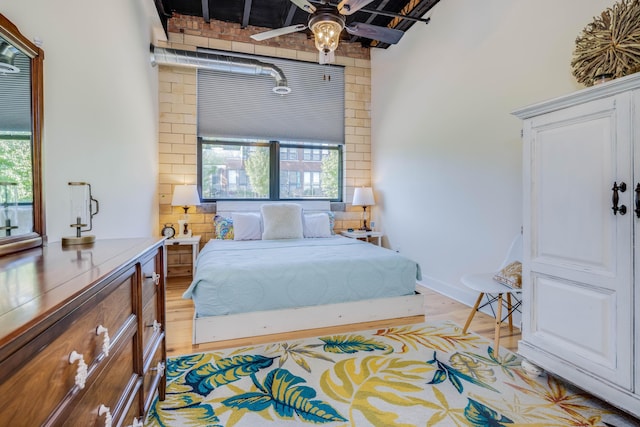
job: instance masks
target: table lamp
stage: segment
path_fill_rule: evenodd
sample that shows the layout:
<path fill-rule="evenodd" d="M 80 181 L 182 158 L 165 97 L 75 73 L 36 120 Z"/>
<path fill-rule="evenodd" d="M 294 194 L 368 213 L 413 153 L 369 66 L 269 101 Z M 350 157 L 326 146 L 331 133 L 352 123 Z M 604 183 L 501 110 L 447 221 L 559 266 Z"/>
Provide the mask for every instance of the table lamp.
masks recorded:
<path fill-rule="evenodd" d="M 359 229 L 366 231 L 371 231 L 367 223 L 367 214 L 366 212 L 367 206 L 371 206 L 375 205 L 374 195 L 371 187 L 360 187 L 355 189 L 352 204 L 354 206 L 363 206 L 363 226 Z"/>
<path fill-rule="evenodd" d="M 184 210 L 184 214 L 183 219 L 178 220 L 179 228 L 177 238 L 182 238 L 191 237 L 192 232 L 188 227 L 189 220 L 188 211 L 190 206 L 200 206 L 200 200 L 196 185 L 176 185 L 174 189 L 171 205 L 174 206 L 181 206 Z"/>

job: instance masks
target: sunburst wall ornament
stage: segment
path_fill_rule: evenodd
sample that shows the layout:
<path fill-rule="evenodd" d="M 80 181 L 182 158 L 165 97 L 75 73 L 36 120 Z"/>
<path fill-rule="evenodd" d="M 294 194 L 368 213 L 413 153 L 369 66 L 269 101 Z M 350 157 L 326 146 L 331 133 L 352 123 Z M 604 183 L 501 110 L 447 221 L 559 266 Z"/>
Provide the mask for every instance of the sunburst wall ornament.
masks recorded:
<path fill-rule="evenodd" d="M 576 40 L 576 46 L 571 63 L 573 74 L 580 83 L 591 86 L 597 81 L 620 77 L 640 71 L 640 0 L 622 0 L 593 18 L 593 22 L 587 25 Z"/>

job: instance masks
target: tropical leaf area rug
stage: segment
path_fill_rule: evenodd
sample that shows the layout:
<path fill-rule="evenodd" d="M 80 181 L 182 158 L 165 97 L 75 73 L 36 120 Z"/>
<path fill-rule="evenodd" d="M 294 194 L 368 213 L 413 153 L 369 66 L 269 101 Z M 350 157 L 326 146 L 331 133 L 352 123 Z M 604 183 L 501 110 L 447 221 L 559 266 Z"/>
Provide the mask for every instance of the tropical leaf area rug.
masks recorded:
<path fill-rule="evenodd" d="M 551 376 L 530 377 L 521 369 L 519 357 L 503 348 L 497 355 L 488 340 L 471 333 L 463 334 L 459 326 L 451 322 L 430 322 L 414 325 L 216 351 L 172 358 L 167 361 L 167 395 L 165 401 L 155 401 L 144 426 L 213 426 L 238 427 L 328 425 L 341 427 L 354 426 L 591 426 L 640 426 L 640 422 Z"/>

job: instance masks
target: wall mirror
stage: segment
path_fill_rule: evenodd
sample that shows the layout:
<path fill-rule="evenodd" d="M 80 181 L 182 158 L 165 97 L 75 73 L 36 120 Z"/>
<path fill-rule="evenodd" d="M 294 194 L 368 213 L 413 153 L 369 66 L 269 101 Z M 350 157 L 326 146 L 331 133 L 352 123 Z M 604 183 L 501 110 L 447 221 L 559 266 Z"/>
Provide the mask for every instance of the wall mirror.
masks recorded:
<path fill-rule="evenodd" d="M 44 52 L 37 46 L 21 34 L 17 27 L 8 19 L 0 13 L 0 256 L 25 249 L 40 246 L 45 242 L 45 226 L 42 191 L 41 148 L 41 132 L 43 105 L 43 66 Z"/>

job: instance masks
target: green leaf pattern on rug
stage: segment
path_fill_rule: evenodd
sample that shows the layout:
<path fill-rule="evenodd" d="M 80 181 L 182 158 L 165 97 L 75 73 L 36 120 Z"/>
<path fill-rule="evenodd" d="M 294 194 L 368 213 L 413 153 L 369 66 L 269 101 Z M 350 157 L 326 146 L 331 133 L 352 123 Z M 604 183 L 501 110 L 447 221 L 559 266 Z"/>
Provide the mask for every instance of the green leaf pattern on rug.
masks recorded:
<path fill-rule="evenodd" d="M 394 427 L 541 426 L 600 426 L 607 422 L 612 425 L 633 425 L 610 408 L 551 376 L 531 378 L 521 369 L 519 357 L 505 349 L 499 354 L 492 349 L 490 342 L 471 333 L 462 335 L 459 325 L 444 321 L 340 335 L 310 338 L 286 342 L 229 349 L 168 359 L 166 400 L 152 403 L 145 427 L 254 427 L 272 425 L 330 424 L 336 427 Z"/>
<path fill-rule="evenodd" d="M 225 358 L 218 360 L 216 365 L 212 364 L 206 364 L 188 372 L 185 377 L 185 383 L 191 386 L 193 391 L 203 396 L 207 395 L 217 387 L 228 384 L 253 374 L 261 369 L 271 366 L 273 362 L 273 358 L 257 355 L 243 355 L 230 358 Z"/>
<path fill-rule="evenodd" d="M 385 356 L 368 356 L 363 359 L 353 358 L 347 359 L 337 363 L 334 368 L 323 373 L 320 380 L 322 390 L 331 398 L 350 405 L 350 412 L 359 411 L 373 426 L 391 426 L 402 425 L 396 423 L 399 407 L 407 407 L 419 405 L 423 406 L 428 403 L 419 396 L 422 389 L 420 383 L 433 368 L 421 361 L 409 360 Z M 392 406 L 394 410 L 383 410 L 376 400 L 384 402 Z"/>
<path fill-rule="evenodd" d="M 513 421 L 507 417 L 499 414 L 492 409 L 472 399 L 468 399 L 468 404 L 464 412 L 467 419 L 473 426 L 480 427 L 504 427 L 505 424 L 513 424 Z"/>
<path fill-rule="evenodd" d="M 185 372 L 189 371 L 195 366 L 209 362 L 214 356 L 210 353 L 199 353 L 199 354 L 170 358 L 167 360 L 166 369 L 167 380 L 170 381 L 173 379 L 178 378 Z"/>
<path fill-rule="evenodd" d="M 277 368 L 268 374 L 263 384 L 259 383 L 255 375 L 251 375 L 253 382 L 260 391 L 246 393 L 226 399 L 221 403 L 230 406 L 249 409 L 256 412 L 260 412 L 272 407 L 281 418 L 292 419 L 295 412 L 302 420 L 318 423 L 324 423 L 336 421 L 348 421 L 332 407 L 327 403 L 317 400 L 310 400 L 316 397 L 316 391 L 309 387 L 297 385 L 306 381 L 284 369 Z"/>
<path fill-rule="evenodd" d="M 156 397 L 156 402 L 152 406 L 147 417 L 147 427 L 155 427 L 194 426 L 222 427 L 220 421 L 216 415 L 212 405 L 202 402 L 197 394 L 191 393 L 184 393 L 180 394 L 167 394 L 165 401 L 159 402 Z"/>
<path fill-rule="evenodd" d="M 368 352 L 378 350 L 388 353 L 392 352 L 393 348 L 387 345 L 374 340 L 365 338 L 361 335 L 339 335 L 335 336 L 318 338 L 326 344 L 323 347 L 324 351 L 332 353 L 338 353 L 351 354 L 366 350 Z"/>
<path fill-rule="evenodd" d="M 504 356 L 496 355 L 494 349 L 489 345 L 487 353 L 489 357 L 488 358 L 478 354 L 467 352 L 466 354 L 484 362 L 488 365 L 498 367 L 506 374 L 513 378 L 514 378 L 513 371 L 521 369 L 521 360 L 514 354 L 508 351 Z"/>
<path fill-rule="evenodd" d="M 283 367 L 290 357 L 295 363 L 306 371 L 311 373 L 311 368 L 306 359 L 308 358 L 312 359 L 323 360 L 334 363 L 331 358 L 316 350 L 321 344 L 305 345 L 298 342 L 290 343 L 286 343 L 268 345 L 265 349 L 268 353 L 272 352 L 279 356 L 278 366 Z"/>
<path fill-rule="evenodd" d="M 437 359 L 436 351 L 434 351 L 432 360 L 425 362 L 431 365 L 436 365 L 437 369 L 432 379 L 428 384 L 439 384 L 443 382 L 448 378 L 451 383 L 460 394 L 464 391 L 462 380 L 466 381 L 493 391 L 497 392 L 499 391 L 484 382 L 478 379 L 482 375 L 468 364 L 464 365 L 464 368 L 467 373 L 461 371 L 453 367 L 442 362 Z M 452 357 L 453 358 L 460 353 L 455 353 Z"/>

